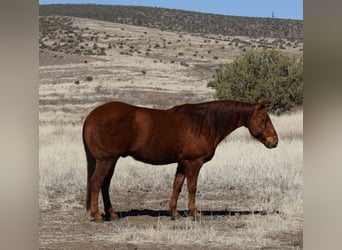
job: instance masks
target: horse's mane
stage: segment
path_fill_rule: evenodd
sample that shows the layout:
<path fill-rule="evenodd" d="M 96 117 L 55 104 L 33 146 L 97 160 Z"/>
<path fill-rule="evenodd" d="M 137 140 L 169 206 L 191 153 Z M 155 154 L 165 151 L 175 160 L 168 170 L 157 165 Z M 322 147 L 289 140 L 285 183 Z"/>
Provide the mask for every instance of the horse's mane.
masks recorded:
<path fill-rule="evenodd" d="M 247 121 L 253 109 L 253 105 L 246 103 L 234 101 L 214 101 L 210 102 L 196 104 L 186 104 L 179 107 L 189 119 L 191 128 L 195 134 L 200 135 L 204 133 L 211 135 L 214 138 L 220 138 L 221 141 L 226 134 L 226 133 L 231 131 L 240 125 L 238 123 L 242 121 Z"/>

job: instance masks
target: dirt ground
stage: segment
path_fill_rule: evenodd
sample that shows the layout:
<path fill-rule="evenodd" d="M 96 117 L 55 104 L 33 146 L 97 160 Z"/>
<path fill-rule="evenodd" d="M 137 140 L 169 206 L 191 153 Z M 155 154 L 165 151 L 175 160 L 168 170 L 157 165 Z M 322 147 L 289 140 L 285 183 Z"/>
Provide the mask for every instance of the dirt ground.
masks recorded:
<path fill-rule="evenodd" d="M 120 217 L 117 221 L 94 222 L 84 208 L 84 199 L 80 198 L 78 203 L 73 200 L 66 200 L 62 203 L 58 197 L 52 199 L 48 209 L 41 210 L 39 227 L 40 249 L 257 249 L 303 249 L 303 234 L 301 230 L 293 232 L 283 231 L 270 231 L 268 237 L 270 242 L 267 247 L 259 246 L 259 238 L 255 242 L 255 246 L 249 244 L 242 246 L 238 246 L 233 242 L 240 240 L 235 234 L 239 232 L 248 231 L 256 220 L 267 220 L 273 217 L 279 217 L 276 211 L 254 211 L 246 209 L 253 200 L 244 199 L 235 193 L 218 195 L 210 192 L 199 195 L 202 215 L 198 222 L 186 216 L 186 194 L 181 194 L 179 203 L 180 213 L 185 217 L 172 221 L 168 213 L 169 194 L 165 192 L 159 193 L 153 193 L 147 191 L 129 190 L 118 194 L 113 194 L 116 198 L 113 204 Z M 182 235 L 179 240 L 170 238 L 169 234 L 178 233 L 183 230 L 184 232 L 191 231 L 199 234 L 197 237 Z M 198 237 L 206 237 L 214 227 L 213 239 L 208 238 L 207 242 L 199 241 Z M 227 200 L 232 204 L 228 209 L 225 205 Z M 165 243 L 155 239 L 165 237 Z M 216 235 L 220 241 L 214 240 Z"/>

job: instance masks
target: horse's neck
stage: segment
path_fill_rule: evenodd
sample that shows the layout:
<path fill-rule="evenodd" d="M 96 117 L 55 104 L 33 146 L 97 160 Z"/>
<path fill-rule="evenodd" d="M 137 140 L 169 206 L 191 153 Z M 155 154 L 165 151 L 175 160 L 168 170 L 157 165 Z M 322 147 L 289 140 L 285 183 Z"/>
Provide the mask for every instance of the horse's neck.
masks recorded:
<path fill-rule="evenodd" d="M 254 109 L 254 105 L 247 103 L 242 103 L 241 102 L 240 107 L 237 112 L 238 114 L 238 121 L 237 128 L 243 126 L 248 127 L 249 120 L 252 114 Z"/>
<path fill-rule="evenodd" d="M 230 118 L 231 122 L 230 126 L 227 126 L 226 129 L 223 134 L 219 135 L 216 139 L 216 143 L 218 144 L 220 142 L 231 133 L 238 128 L 242 126 L 248 127 L 248 124 L 249 120 L 254 108 L 253 105 L 246 103 L 241 103 L 237 104 L 237 108 L 232 111 L 231 110 L 224 115 L 226 115 Z"/>

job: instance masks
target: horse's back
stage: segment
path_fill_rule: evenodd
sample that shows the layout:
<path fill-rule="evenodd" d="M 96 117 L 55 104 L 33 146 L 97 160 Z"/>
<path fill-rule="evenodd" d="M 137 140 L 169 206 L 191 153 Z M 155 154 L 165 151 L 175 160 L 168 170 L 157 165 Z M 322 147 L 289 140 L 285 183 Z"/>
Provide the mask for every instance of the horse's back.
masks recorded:
<path fill-rule="evenodd" d="M 92 116 L 98 116 L 112 114 L 120 115 L 125 113 L 130 112 L 136 108 L 135 106 L 126 103 L 120 102 L 108 102 L 97 107 L 90 112 L 87 119 Z"/>

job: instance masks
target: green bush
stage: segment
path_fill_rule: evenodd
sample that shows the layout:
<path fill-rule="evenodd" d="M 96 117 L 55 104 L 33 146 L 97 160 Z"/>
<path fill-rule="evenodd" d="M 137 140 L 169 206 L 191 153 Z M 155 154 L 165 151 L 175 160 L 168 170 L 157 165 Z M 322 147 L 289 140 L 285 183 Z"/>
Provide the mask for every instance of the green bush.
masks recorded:
<path fill-rule="evenodd" d="M 227 99 L 250 102 L 255 102 L 266 99 L 270 102 L 268 108 L 271 112 L 279 114 L 290 110 L 303 104 L 303 60 L 297 60 L 288 57 L 275 50 L 253 49 L 245 53 L 242 58 L 236 60 L 230 64 L 221 65 L 217 71 L 213 81 L 208 84 L 208 87 L 213 87 L 216 91 L 216 97 L 219 99 Z"/>

